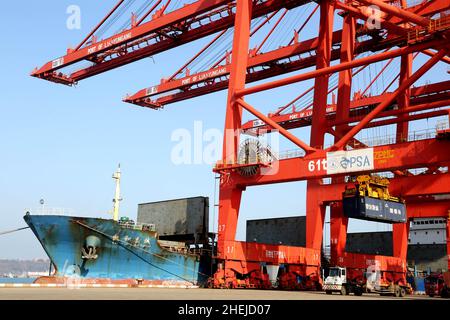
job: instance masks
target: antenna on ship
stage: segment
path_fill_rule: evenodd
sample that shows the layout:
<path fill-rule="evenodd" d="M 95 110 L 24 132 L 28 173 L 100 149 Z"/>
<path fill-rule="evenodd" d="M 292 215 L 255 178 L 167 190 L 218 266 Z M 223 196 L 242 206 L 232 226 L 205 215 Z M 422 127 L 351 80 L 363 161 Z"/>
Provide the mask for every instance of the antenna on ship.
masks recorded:
<path fill-rule="evenodd" d="M 119 162 L 118 168 L 112 177 L 115 181 L 116 188 L 115 189 L 115 193 L 113 201 L 113 220 L 115 221 L 119 221 L 119 211 L 120 201 L 122 201 L 122 199 L 120 195 L 120 187 L 121 171 L 120 164 Z"/>

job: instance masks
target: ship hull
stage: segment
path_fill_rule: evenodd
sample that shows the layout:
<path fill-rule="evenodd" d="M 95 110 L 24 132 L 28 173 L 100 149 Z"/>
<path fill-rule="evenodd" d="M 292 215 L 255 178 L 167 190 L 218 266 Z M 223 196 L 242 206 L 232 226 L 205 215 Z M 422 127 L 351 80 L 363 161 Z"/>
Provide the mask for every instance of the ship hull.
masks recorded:
<path fill-rule="evenodd" d="M 205 267 L 207 264 L 202 256 L 185 253 L 175 252 L 160 246 L 156 232 L 124 227 L 115 221 L 93 218 L 58 216 L 46 216 L 26 215 L 24 219 L 36 236 L 49 257 L 55 269 L 53 276 L 58 277 L 76 277 L 82 279 L 98 279 L 125 280 L 135 279 L 140 281 L 179 282 L 201 285 L 207 281 L 208 273 Z"/>

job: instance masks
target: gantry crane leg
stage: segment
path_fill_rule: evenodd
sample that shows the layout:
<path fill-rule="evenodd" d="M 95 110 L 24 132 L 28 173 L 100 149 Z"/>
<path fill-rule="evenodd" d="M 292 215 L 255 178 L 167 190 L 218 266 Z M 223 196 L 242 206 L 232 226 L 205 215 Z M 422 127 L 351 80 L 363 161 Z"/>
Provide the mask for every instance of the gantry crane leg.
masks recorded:
<path fill-rule="evenodd" d="M 349 219 L 344 214 L 343 209 L 342 202 L 336 202 L 331 206 L 330 213 L 330 261 L 331 265 L 339 265 L 338 257 L 342 257 L 345 253 L 345 249 L 347 236 L 348 221 Z"/>
<path fill-rule="evenodd" d="M 393 256 L 401 259 L 406 262 L 407 256 L 408 241 L 409 229 L 409 218 L 406 223 L 399 223 L 393 224 L 393 235 L 392 233 L 393 239 Z M 408 212 L 407 215 L 408 218 Z"/>
<path fill-rule="evenodd" d="M 306 247 L 321 251 L 323 230 L 325 214 L 325 206 L 320 197 L 320 188 L 322 184 L 321 179 L 315 179 L 307 181 L 306 214 Z M 313 113 L 311 130 L 310 147 L 323 149 L 326 130 L 326 118 L 327 96 L 329 80 L 329 74 L 320 76 L 315 79 Z M 320 3 L 319 45 L 317 51 L 317 60 L 316 69 L 326 68 L 330 65 L 334 16 L 334 5 L 332 1 L 325 0 Z M 314 267 L 307 269 L 307 274 L 314 273 Z"/>
<path fill-rule="evenodd" d="M 337 266 L 338 262 L 337 258 L 344 255 L 346 242 L 348 222 L 348 218 L 344 216 L 342 203 L 338 202 L 331 206 L 330 211 L 330 243 L 331 263 Z M 350 114 L 350 108 L 352 85 L 352 70 L 348 69 L 339 72 L 338 92 L 338 96 L 336 112 L 336 119 L 338 122 L 342 121 L 342 124 L 336 126 L 335 130 L 337 135 L 334 139 L 336 143 L 348 130 L 348 121 Z M 354 47 L 356 35 L 356 22 L 354 17 L 348 15 L 343 18 L 342 39 L 340 58 L 341 63 L 345 63 L 354 60 Z M 344 183 L 344 177 L 337 177 L 332 179 L 332 184 L 337 184 Z"/>
<path fill-rule="evenodd" d="M 407 254 L 409 230 L 409 221 L 408 214 L 406 223 L 394 224 L 392 229 L 393 235 L 393 256 L 400 258 L 406 262 Z M 407 54 L 402 56 L 401 57 L 400 68 L 399 85 L 411 77 L 412 73 L 413 54 Z M 409 115 L 406 112 L 398 116 L 399 121 L 396 125 L 396 142 L 401 143 L 407 140 L 409 128 L 409 121 L 400 121 Z M 404 110 L 410 107 L 411 88 L 410 87 L 401 92 L 398 98 L 398 102 L 399 110 Z M 404 8 L 408 6 L 406 0 L 401 0 L 401 6 Z"/>
<path fill-rule="evenodd" d="M 226 164 L 233 164 L 237 162 L 239 143 L 240 130 L 242 125 L 242 107 L 237 103 L 235 94 L 236 90 L 243 89 L 245 86 L 250 33 L 250 28 L 252 12 L 252 0 L 237 0 L 233 46 L 232 62 L 226 111 L 226 115 L 224 131 L 223 152 L 222 161 Z M 219 215 L 218 238 L 218 258 L 225 260 L 227 255 L 227 242 L 235 240 L 236 231 L 241 198 L 243 190 L 237 186 L 229 183 L 226 179 L 226 175 L 222 175 L 221 180 L 219 193 Z M 223 271 L 227 275 L 226 263 Z"/>

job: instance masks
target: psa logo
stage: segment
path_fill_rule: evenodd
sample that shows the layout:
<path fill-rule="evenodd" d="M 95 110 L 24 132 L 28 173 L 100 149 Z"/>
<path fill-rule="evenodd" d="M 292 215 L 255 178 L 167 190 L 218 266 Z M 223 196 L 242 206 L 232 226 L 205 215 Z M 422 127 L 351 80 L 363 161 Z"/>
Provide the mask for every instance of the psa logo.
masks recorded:
<path fill-rule="evenodd" d="M 347 151 L 343 151 L 331 152 L 327 153 L 327 174 L 333 174 L 351 172 L 370 170 L 374 168 L 373 166 L 374 160 L 374 155 L 373 148 L 369 148 L 367 149 L 363 149 Z"/>
<path fill-rule="evenodd" d="M 356 166 L 358 168 L 366 167 L 371 165 L 371 163 L 368 156 L 357 156 L 355 157 L 349 157 L 351 158 L 342 157 L 341 161 L 340 162 L 340 166 L 344 169 L 349 169 Z"/>

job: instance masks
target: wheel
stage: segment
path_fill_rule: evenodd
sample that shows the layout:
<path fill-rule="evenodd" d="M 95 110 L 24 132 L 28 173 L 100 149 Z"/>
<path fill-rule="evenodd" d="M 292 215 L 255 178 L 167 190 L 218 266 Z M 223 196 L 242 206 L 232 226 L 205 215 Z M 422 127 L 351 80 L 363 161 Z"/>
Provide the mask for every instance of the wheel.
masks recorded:
<path fill-rule="evenodd" d="M 340 291 L 341 295 L 345 296 L 346 294 L 347 296 L 347 291 L 345 286 L 342 286 Z"/>
<path fill-rule="evenodd" d="M 394 290 L 394 296 L 396 297 L 400 297 L 401 295 L 401 288 L 397 285 L 395 285 Z"/>
<path fill-rule="evenodd" d="M 449 293 L 448 289 L 444 287 L 441 291 L 440 296 L 443 298 L 449 298 Z"/>
<path fill-rule="evenodd" d="M 331 290 L 327 290 L 325 291 L 327 295 L 331 295 L 332 293 L 332 291 Z"/>
<path fill-rule="evenodd" d="M 406 295 L 406 291 L 404 287 L 400 287 L 400 297 L 405 297 Z"/>
<path fill-rule="evenodd" d="M 362 296 L 363 292 L 362 288 L 357 287 L 356 289 L 355 287 L 354 294 L 357 296 Z"/>

